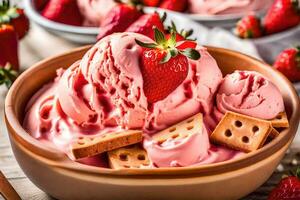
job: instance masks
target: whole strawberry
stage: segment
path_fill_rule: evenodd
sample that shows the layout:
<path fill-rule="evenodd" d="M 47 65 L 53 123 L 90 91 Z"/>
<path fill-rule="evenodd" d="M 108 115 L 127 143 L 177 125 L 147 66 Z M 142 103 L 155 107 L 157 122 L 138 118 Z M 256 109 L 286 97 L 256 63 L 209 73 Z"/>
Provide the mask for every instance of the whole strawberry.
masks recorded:
<path fill-rule="evenodd" d="M 300 171 L 298 168 L 297 173 L 297 175 L 295 176 L 290 176 L 283 179 L 280 182 L 275 189 L 273 189 L 268 198 L 268 200 L 299 200 L 300 198 Z"/>
<path fill-rule="evenodd" d="M 160 1 L 161 0 L 142 0 L 143 5 L 153 7 L 157 7 L 159 5 Z"/>
<path fill-rule="evenodd" d="M 155 39 L 156 43 L 144 43 L 136 39 L 137 44 L 145 48 L 142 54 L 141 59 L 141 70 L 144 82 L 143 89 L 149 103 L 154 103 L 161 100 L 165 98 L 181 84 L 185 79 L 188 73 L 189 63 L 188 58 L 195 60 L 199 60 L 200 56 L 199 52 L 195 49 L 189 48 L 182 49 L 177 47 L 176 38 L 175 32 L 173 32 L 171 37 L 168 41 L 164 35 L 159 29 L 155 28 Z"/>
<path fill-rule="evenodd" d="M 275 0 L 275 1 L 269 10 L 264 20 L 264 26 L 266 33 L 267 34 L 271 34 L 283 31 L 289 28 L 296 26 L 300 24 L 300 15 L 299 4 L 299 0 Z"/>
<path fill-rule="evenodd" d="M 97 37 L 98 41 L 99 40 L 106 36 L 116 32 L 122 32 L 124 31 L 143 14 L 142 13 L 136 6 L 137 5 L 127 4 L 118 4 L 117 6 L 113 7 L 106 17 L 105 18 L 100 27 L 100 31 Z"/>
<path fill-rule="evenodd" d="M 162 1 L 159 7 L 162 8 L 174 11 L 181 12 L 185 11 L 186 10 L 188 5 L 188 1 L 186 0 L 162 0 Z"/>
<path fill-rule="evenodd" d="M 298 48 L 290 48 L 285 50 L 279 54 L 274 64 L 274 67 L 281 72 L 291 81 L 300 81 L 300 47 L 296 47 Z"/>
<path fill-rule="evenodd" d="M 4 66 L 8 63 L 10 63 L 11 64 L 13 69 L 16 70 L 20 69 L 19 68 L 18 51 L 18 43 L 17 34 L 15 31 L 13 26 L 6 24 L 0 24 L 0 66 Z"/>
<path fill-rule="evenodd" d="M 3 0 L 1 5 L 0 6 L 0 24 L 3 23 L 9 24 L 12 25 L 17 33 L 19 39 L 22 39 L 27 33 L 29 29 L 29 20 L 25 14 L 23 9 L 18 8 L 14 6 L 11 6 L 8 0 Z"/>
<path fill-rule="evenodd" d="M 253 14 L 251 14 L 249 15 L 244 17 L 236 24 L 236 28 L 235 31 L 236 35 L 240 37 L 241 38 L 257 38 L 262 36 L 262 30 L 261 23 L 259 18 Z"/>
<path fill-rule="evenodd" d="M 65 24 L 77 26 L 81 26 L 83 22 L 83 17 L 82 17 L 78 7 L 77 2 L 76 0 L 49 0 L 49 1 L 42 12 L 41 11 L 42 16 L 43 16 L 48 19 L 53 21 Z"/>
<path fill-rule="evenodd" d="M 163 22 L 165 18 L 165 14 L 161 19 L 158 13 L 156 11 L 155 13 L 149 14 L 145 14 L 143 15 L 126 29 L 127 32 L 133 32 L 142 34 L 147 36 L 151 38 L 152 39 L 154 39 L 154 35 L 153 28 L 154 27 L 158 28 L 160 31 L 164 31 L 164 27 Z"/>

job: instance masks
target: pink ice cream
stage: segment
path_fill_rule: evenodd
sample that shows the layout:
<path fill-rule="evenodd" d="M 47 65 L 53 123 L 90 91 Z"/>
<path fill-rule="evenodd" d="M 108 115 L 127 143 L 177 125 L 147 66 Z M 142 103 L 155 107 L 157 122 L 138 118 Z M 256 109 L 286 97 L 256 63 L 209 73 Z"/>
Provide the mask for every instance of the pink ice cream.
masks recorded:
<path fill-rule="evenodd" d="M 273 1 L 274 0 L 189 0 L 189 11 L 192 13 L 197 14 L 208 15 L 229 14 L 243 14 L 247 12 L 263 10 L 269 7 Z"/>
<path fill-rule="evenodd" d="M 147 151 L 152 162 L 154 166 L 159 167 L 181 167 L 206 164 L 219 162 L 224 161 L 238 157 L 243 154 L 243 153 L 210 144 L 208 131 L 204 125 L 202 132 L 195 134 L 183 139 L 170 139 L 163 143 L 164 144 L 159 144 L 153 140 L 148 136 L 144 141 L 144 147 Z"/>
<path fill-rule="evenodd" d="M 198 165 L 219 162 L 234 158 L 242 153 L 210 144 L 209 135 L 212 130 L 210 124 L 215 122 L 212 116 L 215 106 L 215 96 L 218 88 L 221 83 L 217 97 L 218 107 L 220 115 L 227 109 L 237 108 L 238 112 L 245 110 L 246 114 L 261 115 L 261 109 L 267 109 L 271 111 L 264 118 L 272 117 L 276 112 L 283 110 L 282 97 L 274 85 L 257 73 L 243 72 L 238 72 L 228 76 L 223 81 L 221 72 L 217 64 L 204 47 L 196 46 L 202 57 L 196 61 L 189 60 L 188 74 L 185 80 L 172 92 L 164 99 L 149 106 L 148 102 L 143 90 L 143 78 L 140 68 L 140 57 L 143 49 L 135 43 L 135 39 L 145 42 L 154 42 L 149 38 L 140 34 L 130 33 L 119 33 L 105 37 L 97 43 L 83 56 L 82 60 L 77 61 L 66 70 L 58 69 L 58 74 L 54 81 L 45 85 L 32 97 L 27 106 L 23 126 L 33 137 L 43 142 L 53 144 L 72 158 L 69 145 L 83 135 L 100 135 L 122 130 L 135 129 L 144 130 L 144 146 L 155 167 L 180 166 Z M 176 141 L 169 141 L 161 145 L 154 143 L 151 136 L 155 133 L 192 116 L 200 112 L 204 115 L 204 123 L 202 131 L 187 138 Z M 90 165 L 107 166 L 101 156 L 81 160 L 80 162 Z M 272 98 L 269 94 L 274 94 Z"/>
<path fill-rule="evenodd" d="M 104 18 L 107 14 L 116 4 L 114 0 L 77 0 L 77 3 L 79 7 L 81 13 L 84 17 L 84 25 L 87 26 L 96 26 L 98 27 L 100 25 Z"/>
<path fill-rule="evenodd" d="M 216 96 L 216 101 L 215 116 L 220 120 L 223 115 L 226 111 L 231 111 L 262 119 L 271 119 L 276 117 L 278 113 L 284 111 L 284 105 L 282 96 L 278 88 L 271 82 L 260 74 L 256 72 L 244 71 L 235 71 L 235 72 L 226 76 L 221 84 Z"/>

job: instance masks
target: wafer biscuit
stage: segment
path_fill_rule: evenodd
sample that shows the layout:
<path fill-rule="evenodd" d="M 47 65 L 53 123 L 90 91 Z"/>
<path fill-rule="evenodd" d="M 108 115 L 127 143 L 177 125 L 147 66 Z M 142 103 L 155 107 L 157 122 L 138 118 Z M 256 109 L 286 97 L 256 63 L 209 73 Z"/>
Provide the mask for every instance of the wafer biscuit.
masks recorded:
<path fill-rule="evenodd" d="M 214 131 L 210 137 L 211 141 L 218 144 L 230 147 L 230 148 L 245 152 L 251 152 L 256 150 L 263 146 L 266 140 L 272 131 L 273 129 L 270 122 L 240 114 L 231 112 L 227 112 L 219 123 Z"/>
<path fill-rule="evenodd" d="M 161 144 L 169 139 L 181 139 L 186 138 L 193 134 L 200 133 L 202 132 L 203 124 L 203 117 L 201 113 L 199 113 L 179 123 L 164 130 L 157 133 L 153 136 L 153 140 L 154 140 L 159 144 Z"/>
<path fill-rule="evenodd" d="M 116 149 L 126 146 L 141 142 L 142 140 L 142 131 L 136 130 L 128 130 L 128 131 L 109 133 L 107 134 L 94 137 L 88 136 L 79 137 L 78 140 L 71 145 L 71 151 L 75 159 L 79 159 L 81 158 L 93 156 L 98 154 Z"/>
<path fill-rule="evenodd" d="M 138 144 L 134 145 L 133 145 L 113 150 L 113 151 L 108 152 L 108 156 L 109 164 L 112 169 L 116 169 L 137 168 L 149 168 L 150 166 L 150 161 L 146 151 L 139 145 Z"/>
<path fill-rule="evenodd" d="M 274 119 L 270 120 L 271 123 L 274 128 L 287 128 L 289 127 L 289 123 L 286 112 L 282 112 L 278 114 Z"/>

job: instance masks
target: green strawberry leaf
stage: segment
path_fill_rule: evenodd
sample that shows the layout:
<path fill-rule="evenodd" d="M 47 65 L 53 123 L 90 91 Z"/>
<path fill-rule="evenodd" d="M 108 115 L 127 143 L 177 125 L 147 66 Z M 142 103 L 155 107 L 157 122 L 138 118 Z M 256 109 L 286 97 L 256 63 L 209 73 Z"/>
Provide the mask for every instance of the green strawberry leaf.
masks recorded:
<path fill-rule="evenodd" d="M 175 47 L 176 45 L 176 33 L 177 32 L 173 31 L 171 32 L 171 36 L 169 40 L 168 41 L 168 46 L 171 47 Z"/>
<path fill-rule="evenodd" d="M 182 50 L 179 52 L 183 55 L 184 55 L 189 58 L 193 60 L 197 60 L 200 59 L 201 55 L 200 54 L 197 50 L 191 48 L 187 48 L 187 49 Z"/>
<path fill-rule="evenodd" d="M 168 62 L 172 57 L 171 53 L 169 50 L 166 55 L 160 62 L 160 64 L 163 64 Z"/>
<path fill-rule="evenodd" d="M 154 31 L 154 38 L 156 43 L 163 46 L 165 44 L 166 44 L 167 41 L 165 36 L 163 32 L 162 32 L 157 28 L 155 26 Z"/>
<path fill-rule="evenodd" d="M 171 55 L 171 57 L 176 57 L 178 54 L 178 50 L 175 48 L 171 49 L 169 51 Z"/>
<path fill-rule="evenodd" d="M 177 49 L 176 45 L 177 43 L 176 38 L 176 34 L 178 34 L 174 31 L 171 32 L 171 36 L 167 41 L 165 34 L 157 28 L 155 26 L 154 30 L 155 36 L 155 43 L 145 43 L 137 39 L 135 39 L 135 41 L 138 45 L 143 47 L 145 48 L 156 49 L 159 51 L 165 51 L 166 53 L 165 57 L 159 62 L 161 63 L 165 63 L 169 61 L 172 58 L 176 57 L 179 53 L 193 60 L 198 60 L 201 56 L 199 52 L 195 49 L 189 48 L 182 50 Z"/>
<path fill-rule="evenodd" d="M 135 39 L 135 41 L 138 45 L 143 47 L 146 48 L 155 48 L 159 46 L 155 43 L 145 43 L 139 40 Z"/>
<path fill-rule="evenodd" d="M 8 64 L 4 67 L 0 67 L 0 85 L 5 84 L 7 88 L 10 88 L 15 79 L 17 78 L 18 74 L 15 70 L 12 69 L 10 64 Z"/>

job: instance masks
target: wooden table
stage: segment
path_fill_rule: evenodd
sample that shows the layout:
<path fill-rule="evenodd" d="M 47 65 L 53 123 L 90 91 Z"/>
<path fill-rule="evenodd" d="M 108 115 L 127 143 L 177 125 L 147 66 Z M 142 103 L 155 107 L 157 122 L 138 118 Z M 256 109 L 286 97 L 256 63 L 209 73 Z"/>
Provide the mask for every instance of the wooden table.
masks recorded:
<path fill-rule="evenodd" d="M 3 107 L 6 91 L 4 88 L 0 88 L 0 110 L 1 114 L 0 127 L 0 169 L 6 176 L 22 198 L 22 199 L 41 200 L 53 199 L 36 187 L 24 174 L 18 165 L 12 153 L 8 139 L 3 117 Z M 33 31 L 28 36 L 21 44 L 20 53 L 21 61 L 23 69 L 44 58 L 67 50 L 75 47 L 78 45 L 71 44 L 47 33 L 37 27 L 33 27 Z M 295 142 L 288 154 L 286 155 L 278 169 L 266 183 L 251 194 L 243 199 L 246 200 L 265 200 L 270 191 L 278 182 L 281 178 L 283 174 L 287 173 L 289 170 L 294 169 L 300 160 L 300 142 Z M 57 44 L 61 44 L 58 47 Z"/>

